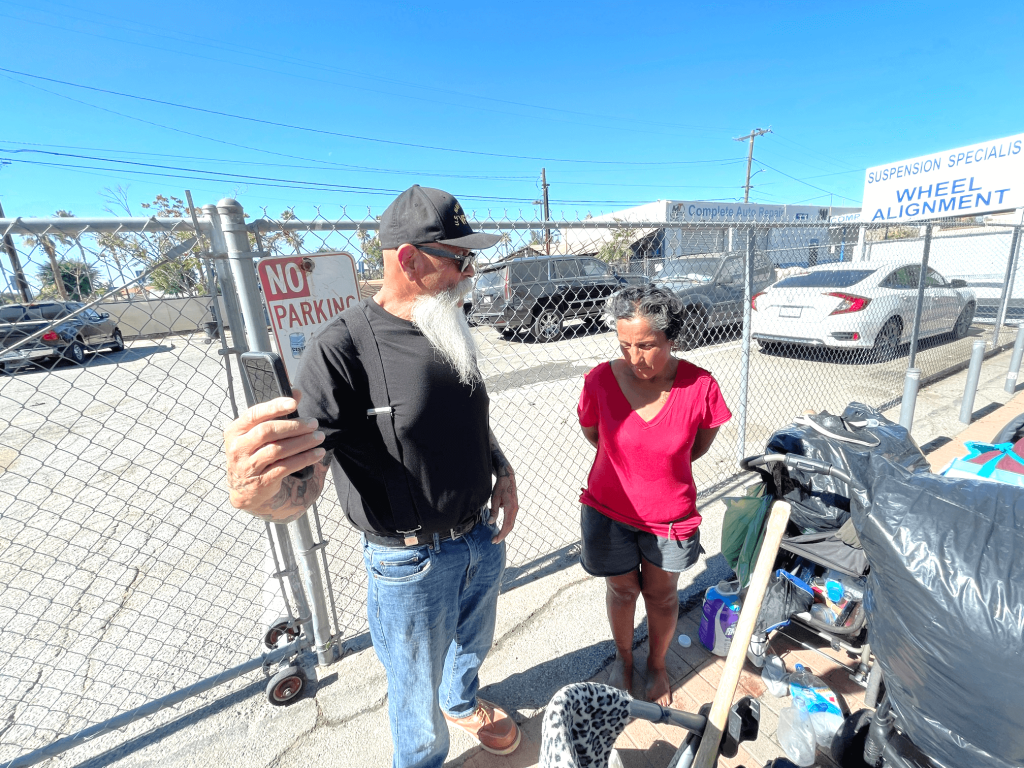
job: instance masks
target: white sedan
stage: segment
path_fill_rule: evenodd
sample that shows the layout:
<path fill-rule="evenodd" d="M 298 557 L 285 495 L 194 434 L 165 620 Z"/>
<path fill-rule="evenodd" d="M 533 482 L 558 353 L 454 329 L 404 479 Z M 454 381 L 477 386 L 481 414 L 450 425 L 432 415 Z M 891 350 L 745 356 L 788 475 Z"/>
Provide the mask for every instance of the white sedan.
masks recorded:
<path fill-rule="evenodd" d="M 921 264 L 912 260 L 885 262 L 849 262 L 821 265 L 781 279 L 752 298 L 752 334 L 762 349 L 781 344 L 793 344 L 833 348 L 871 350 L 874 360 L 888 360 L 896 356 L 900 345 L 911 339 L 916 308 Z M 920 330 L 920 338 L 943 334 L 960 339 L 967 334 L 975 313 L 976 297 L 963 280 L 948 281 L 930 267 L 926 271 Z"/>

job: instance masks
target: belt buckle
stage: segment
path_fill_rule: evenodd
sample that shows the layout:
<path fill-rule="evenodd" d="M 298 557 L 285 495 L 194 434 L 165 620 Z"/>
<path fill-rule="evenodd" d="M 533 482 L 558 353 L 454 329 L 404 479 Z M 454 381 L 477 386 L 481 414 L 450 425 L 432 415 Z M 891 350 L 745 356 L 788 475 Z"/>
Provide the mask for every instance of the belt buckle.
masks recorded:
<path fill-rule="evenodd" d="M 397 533 L 401 535 L 405 546 L 414 546 L 418 544 L 418 537 L 415 533 L 423 527 L 418 525 L 415 529 L 404 531 L 398 531 Z"/>

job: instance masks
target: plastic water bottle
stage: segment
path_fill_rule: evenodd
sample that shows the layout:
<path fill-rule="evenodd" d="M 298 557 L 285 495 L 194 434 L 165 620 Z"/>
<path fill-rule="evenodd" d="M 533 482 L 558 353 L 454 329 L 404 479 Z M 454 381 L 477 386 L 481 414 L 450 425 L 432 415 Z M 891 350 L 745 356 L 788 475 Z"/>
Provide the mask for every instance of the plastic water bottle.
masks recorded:
<path fill-rule="evenodd" d="M 777 733 L 778 742 L 788 759 L 799 766 L 812 766 L 815 761 L 815 732 L 808 713 L 805 700 L 794 698 L 791 706 L 783 710 L 779 718 Z"/>
<path fill-rule="evenodd" d="M 818 745 L 828 748 L 833 737 L 843 723 L 843 717 L 835 693 L 819 678 L 801 664 L 797 664 L 795 672 L 789 676 L 790 692 L 794 700 L 800 699 L 805 703 Z"/>
<path fill-rule="evenodd" d="M 786 668 L 781 658 L 774 654 L 770 654 L 764 657 L 764 665 L 762 671 L 762 678 L 769 693 L 776 697 L 783 697 L 788 695 L 789 691 Z"/>

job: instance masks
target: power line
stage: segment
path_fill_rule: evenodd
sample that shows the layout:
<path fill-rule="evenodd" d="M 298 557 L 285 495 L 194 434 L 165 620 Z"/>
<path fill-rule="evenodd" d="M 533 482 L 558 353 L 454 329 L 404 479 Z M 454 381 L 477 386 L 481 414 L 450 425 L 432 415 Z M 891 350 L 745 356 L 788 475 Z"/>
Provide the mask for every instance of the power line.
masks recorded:
<path fill-rule="evenodd" d="M 715 132 L 727 130 L 725 128 L 709 126 L 697 126 L 637 119 L 579 111 L 503 99 L 481 94 L 468 94 L 460 91 L 432 86 L 340 68 L 292 56 L 270 55 L 254 51 L 251 47 L 233 45 L 197 35 L 180 33 L 176 36 L 161 34 L 145 28 L 146 25 L 136 23 L 142 30 L 91 20 L 72 14 L 63 13 L 60 17 L 76 19 L 104 28 L 111 27 L 135 34 L 143 33 L 152 37 L 166 39 L 176 43 L 187 42 L 204 47 L 217 49 L 236 55 L 240 53 L 250 57 L 319 70 L 426 91 L 430 91 L 514 106 L 584 117 L 677 129 Z M 355 86 L 350 83 L 342 83 L 275 70 L 243 63 L 235 59 L 229 61 L 182 51 L 178 48 L 172 50 L 139 42 L 76 29 L 72 30 L 60 25 L 12 16 L 6 16 L 15 20 L 114 41 L 181 55 L 188 55 L 220 63 L 226 63 L 267 72 L 378 94 L 383 93 L 380 89 Z M 448 103 L 449 106 L 523 116 L 518 113 L 503 112 L 482 107 Z M 417 97 L 406 94 L 386 93 L 392 96 L 430 102 L 434 105 L 438 103 L 435 98 Z M 121 20 L 119 17 L 92 11 L 92 15 Z M 82 11 L 82 9 L 59 2 L 50 4 Z M 31 8 L 37 12 L 49 13 L 38 8 Z M 18 7 L 16 3 L 7 3 Z"/>
<path fill-rule="evenodd" d="M 757 163 L 790 179 L 827 194 L 832 195 L 841 199 L 860 203 L 860 200 L 842 195 L 809 183 L 801 179 L 794 177 L 771 166 L 758 159 Z"/>
<path fill-rule="evenodd" d="M 358 194 L 395 196 L 400 193 L 402 189 L 393 189 L 334 184 L 330 183 L 245 175 L 142 163 L 131 163 L 154 170 L 138 170 L 130 168 L 111 168 L 79 164 L 15 159 L 10 162 L 54 168 L 102 171 L 108 172 L 112 170 L 135 175 L 230 183 L 242 182 L 256 186 Z M 477 195 L 458 193 L 459 199 L 492 202 L 532 204 L 532 198 L 518 198 Z M 600 204 L 629 206 L 642 204 L 648 201 L 598 200 L 565 200 L 551 200 L 558 204 Z M 99 162 L 113 162 L 124 163 L 130 161 L 105 161 L 101 158 Z M 172 173 L 168 171 L 179 171 L 182 173 Z M 204 174 L 199 176 L 189 174 Z"/>
<path fill-rule="evenodd" d="M 95 92 L 222 117 L 320 135 L 435 151 L 510 159 L 551 162 L 609 165 L 658 166 L 690 165 L 726 162 L 722 160 L 656 161 L 620 161 L 569 159 L 505 154 L 419 144 L 339 132 L 284 123 L 210 109 L 80 84 L 68 81 L 36 75 L 16 70 L 0 67 L 0 71 L 16 75 Z"/>
<path fill-rule="evenodd" d="M 355 172 L 437 177 L 492 181 L 533 181 L 533 176 L 504 176 L 453 174 L 435 171 L 386 169 L 335 163 L 329 163 L 330 168 L 258 161 L 237 160 L 186 155 L 106 148 L 84 147 L 73 145 L 53 145 L 0 139 L 0 144 L 23 145 L 30 148 L 14 149 L 4 149 L 0 148 L 0 152 L 15 153 L 31 153 L 50 154 L 47 150 L 33 148 L 36 147 L 49 147 L 57 149 L 72 149 L 96 152 L 106 152 L 122 154 L 183 160 L 195 160 L 206 162 L 316 170 L 330 170 L 334 168 Z M 117 158 L 102 158 L 115 162 Z"/>

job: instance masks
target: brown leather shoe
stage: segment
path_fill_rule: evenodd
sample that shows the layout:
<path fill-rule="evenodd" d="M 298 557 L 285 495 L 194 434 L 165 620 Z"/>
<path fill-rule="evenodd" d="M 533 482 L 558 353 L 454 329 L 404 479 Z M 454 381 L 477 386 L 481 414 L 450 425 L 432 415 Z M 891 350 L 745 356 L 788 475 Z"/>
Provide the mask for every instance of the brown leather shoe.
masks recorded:
<path fill-rule="evenodd" d="M 515 751 L 520 744 L 521 736 L 519 728 L 511 717 L 504 711 L 492 703 L 478 697 L 478 704 L 474 714 L 461 718 L 453 718 L 444 712 L 445 719 L 476 737 L 484 750 L 497 755 L 507 755 Z"/>

